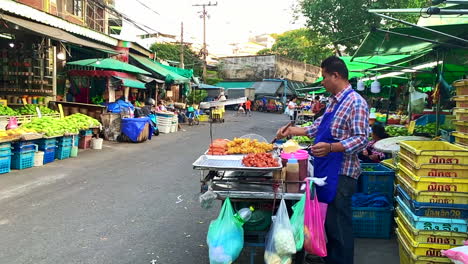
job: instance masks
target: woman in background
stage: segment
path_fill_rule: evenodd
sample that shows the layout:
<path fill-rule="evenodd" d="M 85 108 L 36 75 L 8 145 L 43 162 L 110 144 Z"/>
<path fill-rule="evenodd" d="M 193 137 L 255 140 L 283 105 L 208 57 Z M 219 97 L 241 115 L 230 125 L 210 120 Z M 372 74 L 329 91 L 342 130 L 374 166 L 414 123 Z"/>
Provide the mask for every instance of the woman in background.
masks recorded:
<path fill-rule="evenodd" d="M 386 132 L 384 127 L 382 125 L 378 124 L 374 124 L 372 127 L 372 140 L 370 141 L 369 142 L 367 146 L 359 155 L 360 160 L 364 163 L 378 163 L 383 160 L 385 159 L 385 154 L 376 150 L 375 150 L 374 146 L 378 141 L 389 137 L 389 136 Z"/>

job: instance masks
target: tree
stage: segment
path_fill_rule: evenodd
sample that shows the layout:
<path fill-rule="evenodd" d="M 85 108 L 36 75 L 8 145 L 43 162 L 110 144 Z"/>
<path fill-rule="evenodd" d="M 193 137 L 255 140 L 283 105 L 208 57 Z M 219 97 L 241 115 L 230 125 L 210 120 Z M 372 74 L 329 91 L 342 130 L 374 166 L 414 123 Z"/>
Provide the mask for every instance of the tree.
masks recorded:
<path fill-rule="evenodd" d="M 379 1 L 371 0 L 299 0 L 298 10 L 307 18 L 307 25 L 313 32 L 322 36 L 326 36 L 331 40 L 331 44 L 335 47 L 335 51 L 340 55 L 340 45 L 344 46 L 347 53 L 351 53 L 355 51 L 364 38 L 366 33 L 373 27 L 381 25 L 382 20 L 378 17 L 369 13 L 367 10 L 374 8 L 382 9 L 387 8 L 414 8 L 423 7 L 427 0 L 383 0 Z M 410 22 L 416 22 L 417 17 L 404 17 Z M 390 26 L 395 25 L 394 23 L 388 23 L 384 26 Z"/>
<path fill-rule="evenodd" d="M 261 50 L 256 54 L 263 55 L 273 54 L 286 57 L 294 60 L 301 61 L 311 64 L 318 65 L 325 58 L 333 54 L 332 49 L 328 46 L 329 42 L 326 38 L 320 36 L 319 34 L 315 33 L 308 29 L 298 29 L 296 30 L 292 30 L 275 36 L 276 42 L 271 49 L 265 49 Z"/>
<path fill-rule="evenodd" d="M 150 48 L 151 51 L 156 53 L 156 57 L 159 59 L 175 61 L 180 61 L 180 44 L 162 43 L 154 43 Z M 195 52 L 190 49 L 186 44 L 184 50 L 184 64 L 186 69 L 194 69 L 194 76 L 201 76 L 202 70 L 202 65 L 203 65 L 201 60 Z"/>

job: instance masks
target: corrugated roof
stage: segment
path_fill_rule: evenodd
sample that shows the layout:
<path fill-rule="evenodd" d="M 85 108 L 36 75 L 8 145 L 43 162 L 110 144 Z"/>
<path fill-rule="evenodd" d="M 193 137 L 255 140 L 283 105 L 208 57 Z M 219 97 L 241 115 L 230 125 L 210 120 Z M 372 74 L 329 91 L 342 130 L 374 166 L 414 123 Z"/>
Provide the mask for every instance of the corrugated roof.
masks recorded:
<path fill-rule="evenodd" d="M 226 89 L 235 88 L 253 88 L 253 86 L 255 82 L 220 82 L 215 85 L 216 86 L 222 87 Z"/>
<path fill-rule="evenodd" d="M 283 83 L 282 81 L 263 81 L 261 82 L 256 82 L 254 85 L 255 90 L 255 94 L 257 95 L 261 94 L 262 95 L 275 95 L 278 93 L 282 94 L 283 91 L 279 91 Z M 285 91 L 288 92 L 288 91 L 289 90 Z"/>

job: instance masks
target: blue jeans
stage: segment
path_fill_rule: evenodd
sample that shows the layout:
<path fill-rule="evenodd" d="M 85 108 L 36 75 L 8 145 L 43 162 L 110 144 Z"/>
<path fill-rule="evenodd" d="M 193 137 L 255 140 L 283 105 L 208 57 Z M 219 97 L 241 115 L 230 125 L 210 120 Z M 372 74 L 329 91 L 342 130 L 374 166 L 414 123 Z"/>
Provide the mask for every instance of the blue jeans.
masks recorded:
<path fill-rule="evenodd" d="M 347 176 L 340 175 L 339 178 L 337 193 L 333 202 L 328 205 L 327 215 L 325 224 L 326 234 L 328 239 L 327 248 L 328 256 L 324 258 L 326 264 L 354 264 L 354 239 L 352 225 L 352 195 L 356 192 L 357 180 Z"/>

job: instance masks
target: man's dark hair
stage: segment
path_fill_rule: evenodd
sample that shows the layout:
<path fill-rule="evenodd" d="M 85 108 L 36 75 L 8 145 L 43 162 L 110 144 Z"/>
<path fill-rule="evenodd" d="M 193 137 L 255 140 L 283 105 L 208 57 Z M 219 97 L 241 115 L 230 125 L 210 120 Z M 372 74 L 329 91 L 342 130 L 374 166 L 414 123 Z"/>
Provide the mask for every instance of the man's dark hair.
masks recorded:
<path fill-rule="evenodd" d="M 338 73 L 342 78 L 348 80 L 348 75 L 349 73 L 346 65 L 344 61 L 338 57 L 336 56 L 331 56 L 327 58 L 321 63 L 321 68 L 325 70 L 326 72 L 330 74 L 334 73 Z"/>
<path fill-rule="evenodd" d="M 319 96 L 315 96 L 315 100 L 319 100 L 321 98 Z"/>

